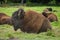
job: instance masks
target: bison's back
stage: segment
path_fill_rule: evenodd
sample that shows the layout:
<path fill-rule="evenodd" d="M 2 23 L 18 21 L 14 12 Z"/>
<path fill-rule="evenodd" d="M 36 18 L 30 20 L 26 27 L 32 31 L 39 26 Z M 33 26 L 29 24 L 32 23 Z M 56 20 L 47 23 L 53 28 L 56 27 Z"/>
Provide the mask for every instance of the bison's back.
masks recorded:
<path fill-rule="evenodd" d="M 8 16 L 4 13 L 0 13 L 0 17 L 4 16 Z"/>

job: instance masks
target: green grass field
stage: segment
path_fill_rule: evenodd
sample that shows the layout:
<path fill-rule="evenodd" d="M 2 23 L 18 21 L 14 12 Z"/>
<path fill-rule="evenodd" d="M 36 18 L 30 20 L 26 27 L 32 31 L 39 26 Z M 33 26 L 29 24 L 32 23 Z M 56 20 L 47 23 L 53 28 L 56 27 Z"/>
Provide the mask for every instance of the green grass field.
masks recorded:
<path fill-rule="evenodd" d="M 26 11 L 29 10 L 33 10 L 39 13 L 41 13 L 45 8 L 50 7 L 51 7 L 55 10 L 57 10 L 57 12 L 53 12 L 57 15 L 58 19 L 58 22 L 53 22 L 51 23 L 53 30 L 51 31 L 46 32 L 38 34 L 29 33 L 25 33 L 19 30 L 18 31 L 14 31 L 13 26 L 8 25 L 4 24 L 6 25 L 0 25 L 0 39 L 2 39 L 6 40 L 12 37 L 18 38 L 20 40 L 60 40 L 60 7 L 56 6 L 57 7 L 53 6 L 37 6 L 39 7 L 35 6 L 37 7 L 24 7 L 25 12 Z M 7 15 L 12 16 L 12 13 L 20 8 L 21 7 L 0 7 L 0 12 L 6 13 Z"/>

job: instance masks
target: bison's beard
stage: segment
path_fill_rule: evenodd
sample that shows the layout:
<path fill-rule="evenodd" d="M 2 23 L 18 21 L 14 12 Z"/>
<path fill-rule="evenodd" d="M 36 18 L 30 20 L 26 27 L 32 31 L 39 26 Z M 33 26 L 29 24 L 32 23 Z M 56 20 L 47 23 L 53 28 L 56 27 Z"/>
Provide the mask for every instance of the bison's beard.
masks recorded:
<path fill-rule="evenodd" d="M 16 31 L 20 28 L 22 27 L 23 21 L 24 20 L 19 20 L 15 19 L 17 20 L 13 19 L 12 22 L 14 23 L 12 23 L 15 31 Z"/>

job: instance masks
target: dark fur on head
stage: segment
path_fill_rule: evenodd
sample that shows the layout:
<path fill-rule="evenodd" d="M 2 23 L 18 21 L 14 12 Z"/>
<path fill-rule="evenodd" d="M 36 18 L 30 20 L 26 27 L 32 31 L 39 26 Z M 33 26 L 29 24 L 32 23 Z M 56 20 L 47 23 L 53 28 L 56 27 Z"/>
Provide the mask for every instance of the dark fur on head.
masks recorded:
<path fill-rule="evenodd" d="M 45 17 L 48 17 L 49 14 L 51 14 L 52 11 L 52 8 L 47 8 L 45 9 L 46 11 L 44 11 L 42 12 L 42 15 L 44 15 Z M 46 12 L 48 10 L 48 12 Z M 46 9 L 48 9 L 46 10 Z"/>
<path fill-rule="evenodd" d="M 47 13 L 43 12 L 42 11 L 42 15 L 45 15 L 43 16 L 48 17 Z"/>
<path fill-rule="evenodd" d="M 25 13 L 23 9 L 19 9 L 19 10 L 17 10 L 16 12 L 13 13 L 13 15 L 12 15 L 12 22 L 14 26 L 14 30 L 16 30 L 19 29 L 19 27 L 21 27 L 23 22 L 24 22 L 22 21 L 24 17 L 24 13 Z M 15 21 L 14 20 L 15 20 Z M 14 22 L 13 22 L 14 21 Z M 18 26 L 18 27 L 17 26 Z"/>

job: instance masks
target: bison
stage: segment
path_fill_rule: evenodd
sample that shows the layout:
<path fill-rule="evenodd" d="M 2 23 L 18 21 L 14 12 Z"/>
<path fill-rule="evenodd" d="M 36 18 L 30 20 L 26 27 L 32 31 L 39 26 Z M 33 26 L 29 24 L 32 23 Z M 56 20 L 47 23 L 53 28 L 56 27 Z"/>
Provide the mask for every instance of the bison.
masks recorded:
<path fill-rule="evenodd" d="M 0 13 L 0 25 L 7 24 L 12 25 L 11 19 L 12 18 L 4 13 Z"/>
<path fill-rule="evenodd" d="M 42 12 L 42 16 L 43 15 L 47 18 L 48 18 L 50 22 L 58 21 L 58 19 L 56 15 L 52 12 L 52 8 L 47 8 Z"/>
<path fill-rule="evenodd" d="M 12 14 L 12 20 L 13 24 L 12 22 L 15 32 L 16 31 L 19 29 L 21 29 L 21 31 L 29 33 L 36 33 L 45 32 L 49 29 L 50 31 L 52 28 L 48 19 L 43 16 L 43 15 L 31 10 L 30 10 L 26 12 L 22 9 L 20 9 L 16 11 Z"/>

